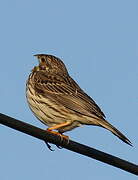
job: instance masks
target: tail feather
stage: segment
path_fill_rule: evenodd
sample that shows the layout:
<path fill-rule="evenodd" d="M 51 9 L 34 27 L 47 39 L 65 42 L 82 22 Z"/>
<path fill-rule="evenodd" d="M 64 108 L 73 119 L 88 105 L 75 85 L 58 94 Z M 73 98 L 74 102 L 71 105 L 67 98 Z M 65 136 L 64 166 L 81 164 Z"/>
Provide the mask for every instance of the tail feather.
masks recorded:
<path fill-rule="evenodd" d="M 125 136 L 117 129 L 105 120 L 104 119 L 99 121 L 98 120 L 98 124 L 102 127 L 108 129 L 110 131 L 120 139 L 124 142 L 131 146 L 132 146 L 132 145 L 131 141 L 127 138 L 125 137 L 127 136 Z"/>

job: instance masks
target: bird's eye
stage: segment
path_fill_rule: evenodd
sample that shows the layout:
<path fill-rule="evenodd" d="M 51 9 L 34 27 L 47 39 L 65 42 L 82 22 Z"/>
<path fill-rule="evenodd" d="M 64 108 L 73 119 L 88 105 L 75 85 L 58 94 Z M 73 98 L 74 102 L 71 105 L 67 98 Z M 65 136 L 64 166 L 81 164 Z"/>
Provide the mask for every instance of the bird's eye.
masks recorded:
<path fill-rule="evenodd" d="M 41 58 L 41 62 L 45 62 L 45 59 L 43 58 Z"/>

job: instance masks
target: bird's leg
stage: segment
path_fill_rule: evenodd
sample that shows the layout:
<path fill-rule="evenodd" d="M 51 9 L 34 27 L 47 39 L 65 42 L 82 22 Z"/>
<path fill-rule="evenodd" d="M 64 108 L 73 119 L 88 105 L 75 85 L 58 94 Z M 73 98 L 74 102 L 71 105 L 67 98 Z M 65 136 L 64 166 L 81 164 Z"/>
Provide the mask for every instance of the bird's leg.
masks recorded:
<path fill-rule="evenodd" d="M 68 125 L 72 123 L 68 122 L 67 122 L 65 123 L 59 124 L 52 127 L 48 128 L 47 129 L 48 132 L 52 133 L 61 137 L 61 140 L 62 142 L 64 138 L 67 142 L 68 145 L 69 142 L 69 137 L 65 135 L 64 135 L 61 133 L 54 131 L 51 130 L 56 130 L 60 128 Z M 46 144 L 48 148 L 52 151 L 54 151 L 48 143 L 48 142 L 45 141 Z M 61 149 L 63 147 L 61 147 L 57 145 L 57 147 Z"/>
<path fill-rule="evenodd" d="M 64 138 L 67 142 L 68 145 L 69 142 L 69 137 L 65 135 L 63 135 L 63 134 L 59 132 L 53 131 L 51 130 L 56 130 L 60 128 L 64 127 L 72 123 L 70 122 L 64 122 L 66 123 L 59 124 L 49 128 L 47 128 L 47 132 L 48 131 L 61 137 L 61 141 L 63 141 Z M 57 147 L 59 147 L 58 145 Z"/>

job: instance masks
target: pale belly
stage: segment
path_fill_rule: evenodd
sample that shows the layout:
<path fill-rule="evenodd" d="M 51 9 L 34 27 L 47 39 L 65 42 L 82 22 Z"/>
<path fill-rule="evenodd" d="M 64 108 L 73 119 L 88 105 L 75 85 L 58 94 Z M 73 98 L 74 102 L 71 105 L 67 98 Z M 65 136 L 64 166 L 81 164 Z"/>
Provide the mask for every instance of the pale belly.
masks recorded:
<path fill-rule="evenodd" d="M 40 94 L 39 97 L 35 95 L 35 94 L 34 90 L 31 90 L 31 93 L 28 87 L 27 90 L 26 94 L 28 103 L 30 108 L 34 114 L 38 119 L 49 127 L 59 124 L 64 123 L 68 121 L 72 121 L 73 120 L 72 117 L 73 114 L 70 114 L 66 108 L 62 106 L 56 104 L 52 102 L 46 98 L 43 98 Z"/>
<path fill-rule="evenodd" d="M 31 89 L 31 92 L 28 86 L 26 93 L 27 100 L 30 108 L 36 117 L 43 123 L 49 127 L 55 126 L 55 125 L 64 123 L 69 121 L 70 123 L 71 124 L 59 130 L 62 132 L 68 131 L 80 126 L 81 124 L 85 124 L 87 121 L 87 120 L 86 116 L 80 115 L 79 115 L 75 112 L 70 110 L 59 104 L 57 104 L 51 101 L 47 98 L 44 98 L 40 95 L 35 96 L 35 91 Z"/>

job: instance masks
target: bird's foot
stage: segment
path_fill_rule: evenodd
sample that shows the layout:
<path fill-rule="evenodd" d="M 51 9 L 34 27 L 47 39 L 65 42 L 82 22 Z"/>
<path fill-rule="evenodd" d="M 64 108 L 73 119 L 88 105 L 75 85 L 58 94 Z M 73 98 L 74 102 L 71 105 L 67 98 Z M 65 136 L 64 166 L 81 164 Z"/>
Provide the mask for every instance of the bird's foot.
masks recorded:
<path fill-rule="evenodd" d="M 61 133 L 54 131 L 53 131 L 49 128 L 48 127 L 47 131 L 53 134 L 60 136 L 61 140 L 61 142 L 66 141 L 67 145 L 69 142 L 69 137 L 65 135 L 64 135 Z M 47 143 L 46 143 L 49 149 L 53 151 L 51 148 L 51 146 Z M 56 145 L 57 147 L 61 149 L 63 147 Z"/>
<path fill-rule="evenodd" d="M 64 139 L 69 143 L 69 136 L 64 135 L 61 133 L 54 131 L 52 131 L 52 130 L 48 128 L 47 131 L 53 134 L 57 135 L 61 137 L 61 141 L 65 140 Z"/>

